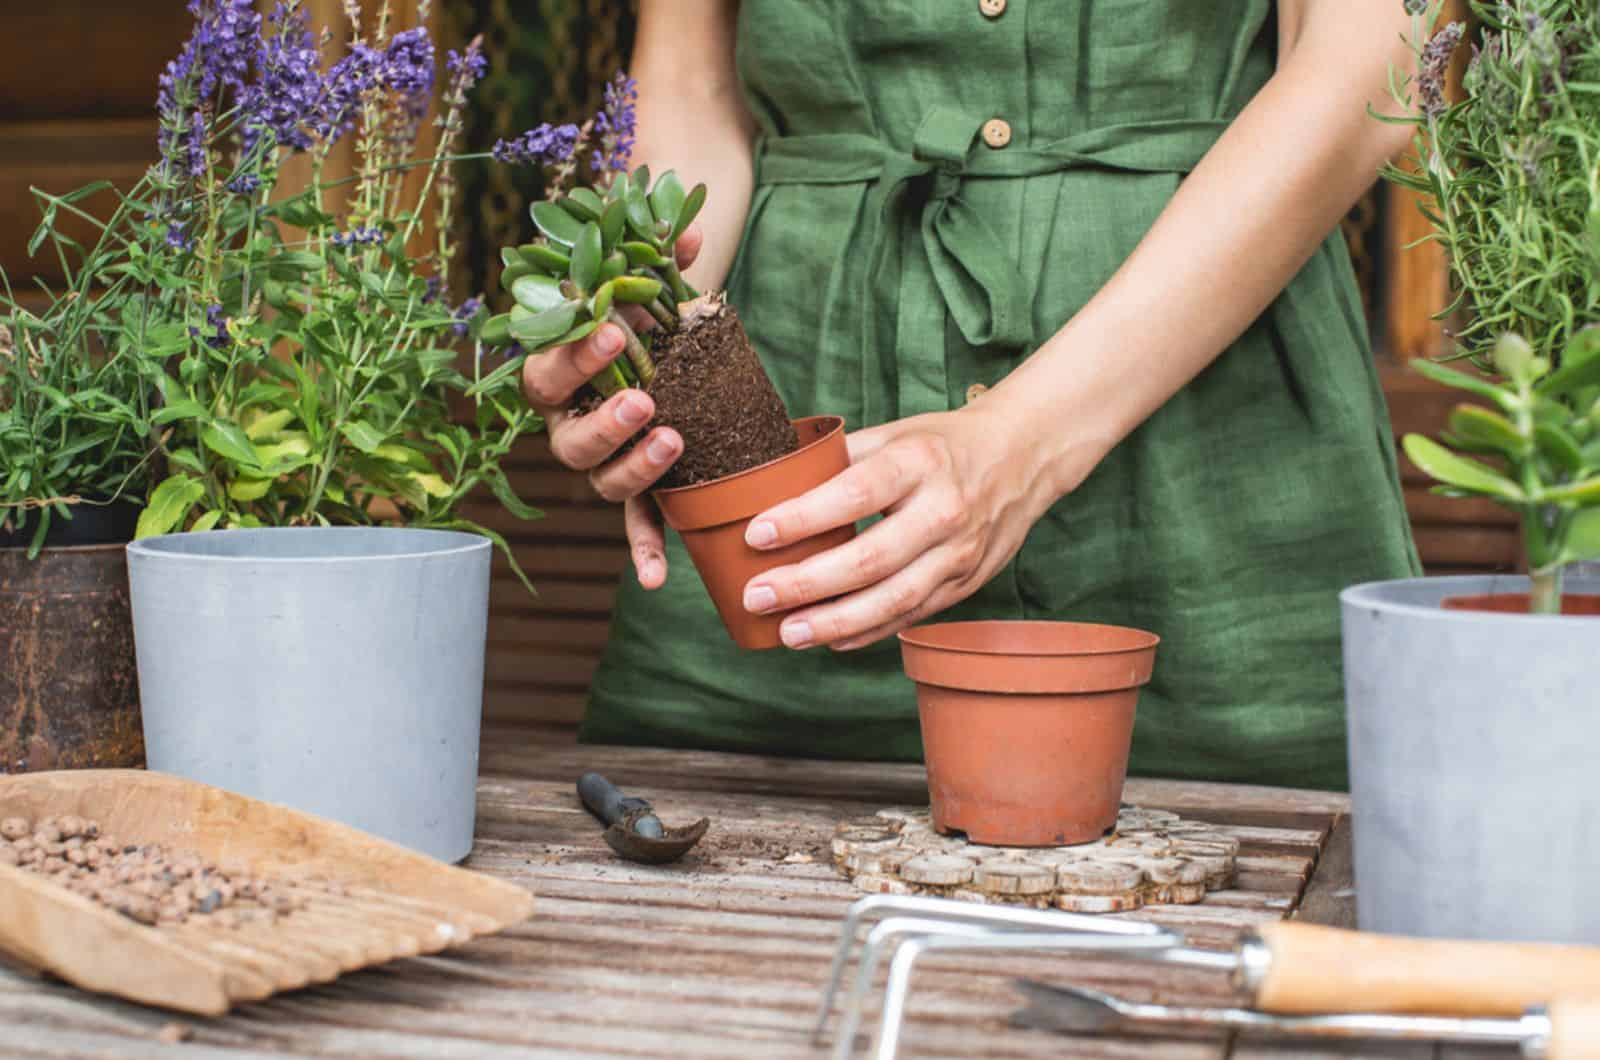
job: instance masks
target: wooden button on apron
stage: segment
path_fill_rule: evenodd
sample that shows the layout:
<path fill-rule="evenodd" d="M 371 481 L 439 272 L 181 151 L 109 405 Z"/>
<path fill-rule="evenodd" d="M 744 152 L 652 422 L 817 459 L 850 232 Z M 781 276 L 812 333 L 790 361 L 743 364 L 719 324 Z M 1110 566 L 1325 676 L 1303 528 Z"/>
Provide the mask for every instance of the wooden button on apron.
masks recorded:
<path fill-rule="evenodd" d="M 1007 5 L 1007 0 L 980 0 L 979 7 L 982 14 L 991 19 L 997 18 L 1005 12 Z"/>
<path fill-rule="evenodd" d="M 969 404 L 986 392 L 988 388 L 984 384 L 978 383 L 974 383 L 967 388 L 966 393 L 966 400 Z"/>
<path fill-rule="evenodd" d="M 994 118 L 985 123 L 982 129 L 982 136 L 986 144 L 992 148 L 1004 148 L 1012 139 L 1012 130 L 1008 122 L 998 118 Z"/>

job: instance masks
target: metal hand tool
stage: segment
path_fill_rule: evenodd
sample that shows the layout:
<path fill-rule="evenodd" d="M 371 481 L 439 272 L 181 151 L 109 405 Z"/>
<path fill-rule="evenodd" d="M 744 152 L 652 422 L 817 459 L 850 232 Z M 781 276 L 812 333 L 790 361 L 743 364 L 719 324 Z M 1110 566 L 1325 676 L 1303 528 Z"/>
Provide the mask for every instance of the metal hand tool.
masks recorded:
<path fill-rule="evenodd" d="M 577 782 L 578 795 L 586 808 L 608 826 L 603 838 L 615 852 L 627 860 L 650 864 L 671 862 L 683 856 L 705 835 L 710 821 L 704 818 L 684 828 L 667 828 L 655 814 L 650 804 L 643 799 L 625 796 L 605 778 L 594 772 L 587 772 Z"/>

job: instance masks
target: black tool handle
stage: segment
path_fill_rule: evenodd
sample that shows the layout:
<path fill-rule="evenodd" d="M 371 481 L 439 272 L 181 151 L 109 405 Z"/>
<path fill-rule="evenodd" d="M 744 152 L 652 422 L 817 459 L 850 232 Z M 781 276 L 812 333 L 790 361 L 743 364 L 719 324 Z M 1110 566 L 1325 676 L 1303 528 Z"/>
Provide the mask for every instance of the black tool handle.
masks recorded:
<path fill-rule="evenodd" d="M 607 825 L 614 824 L 630 812 L 651 809 L 650 804 L 643 799 L 626 797 L 605 778 L 594 772 L 587 772 L 580 777 L 577 783 L 577 791 L 585 807 Z"/>

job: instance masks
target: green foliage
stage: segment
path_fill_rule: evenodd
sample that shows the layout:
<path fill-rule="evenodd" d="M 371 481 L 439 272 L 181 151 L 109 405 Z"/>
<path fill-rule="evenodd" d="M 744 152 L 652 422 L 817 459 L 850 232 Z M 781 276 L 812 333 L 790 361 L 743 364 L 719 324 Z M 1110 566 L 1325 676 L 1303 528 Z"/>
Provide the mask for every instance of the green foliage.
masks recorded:
<path fill-rule="evenodd" d="M 1451 52 L 1464 40 L 1465 27 L 1452 23 L 1418 48 L 1419 75 L 1394 86 L 1416 135 L 1407 165 L 1388 168 L 1386 177 L 1420 193 L 1436 240 L 1448 251 L 1458 301 L 1445 312 L 1464 310 L 1468 321 L 1458 338 L 1481 360 L 1498 336 L 1512 332 L 1526 337 L 1535 354 L 1555 363 L 1574 335 L 1600 315 L 1600 35 L 1600 11 L 1591 0 L 1474 0 L 1472 8 L 1484 29 L 1464 76 L 1464 100 L 1448 103 L 1442 82 Z"/>
<path fill-rule="evenodd" d="M 1464 75 L 1464 99 L 1448 101 L 1445 81 L 1450 59 L 1467 34 L 1463 24 L 1450 24 L 1422 43 L 1422 27 L 1436 22 L 1439 4 L 1417 17 L 1417 75 L 1395 80 L 1393 91 L 1408 113 L 1394 120 L 1414 127 L 1412 158 L 1385 171 L 1387 179 L 1420 193 L 1433 240 L 1448 251 L 1456 299 L 1440 316 L 1461 314 L 1467 322 L 1456 338 L 1481 371 L 1475 374 L 1428 362 L 1414 362 L 1417 371 L 1495 406 L 1461 405 L 1451 415 L 1443 445 L 1414 434 L 1403 439 L 1407 455 L 1450 496 L 1485 496 L 1520 513 L 1537 611 L 1558 608 L 1561 571 L 1570 562 L 1600 558 L 1600 314 L 1600 12 L 1590 0 L 1474 0 L 1471 6 L 1483 30 Z"/>
<path fill-rule="evenodd" d="M 677 326 L 681 303 L 696 297 L 676 266 L 675 245 L 701 209 L 707 193 L 703 184 L 686 193 L 674 172 L 666 172 L 651 186 L 649 170 L 642 166 L 630 176 L 621 176 L 595 187 L 578 187 L 529 208 L 538 237 L 534 243 L 502 249 L 502 285 L 516 302 L 511 311 L 485 321 L 478 336 L 486 345 L 512 348 L 512 356 L 469 392 L 475 394 L 517 377 L 526 354 L 583 338 L 603 322 L 615 323 L 625 333 L 627 357 L 615 362 L 588 383 L 600 394 L 609 395 L 625 387 L 647 385 L 654 373 L 646 335 L 638 335 L 621 312 L 626 303 L 643 307 L 666 328 Z"/>

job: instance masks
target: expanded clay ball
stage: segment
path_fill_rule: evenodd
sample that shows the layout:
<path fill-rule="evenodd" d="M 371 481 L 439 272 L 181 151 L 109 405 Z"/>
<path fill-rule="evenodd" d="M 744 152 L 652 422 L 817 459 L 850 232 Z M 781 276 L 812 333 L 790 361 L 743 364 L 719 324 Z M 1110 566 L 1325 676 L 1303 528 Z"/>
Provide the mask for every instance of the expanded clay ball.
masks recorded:
<path fill-rule="evenodd" d="M 9 841 L 13 841 L 24 838 L 30 835 L 32 830 L 29 821 L 25 818 L 12 816 L 0 820 L 0 836 Z"/>

